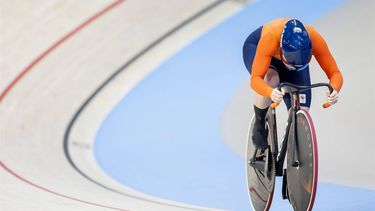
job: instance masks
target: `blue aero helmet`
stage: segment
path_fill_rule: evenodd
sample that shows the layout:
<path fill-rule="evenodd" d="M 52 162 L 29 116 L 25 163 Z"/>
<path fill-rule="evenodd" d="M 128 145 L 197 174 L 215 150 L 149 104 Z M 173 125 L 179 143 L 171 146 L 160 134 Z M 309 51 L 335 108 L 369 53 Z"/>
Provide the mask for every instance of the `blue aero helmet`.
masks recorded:
<path fill-rule="evenodd" d="M 290 19 L 285 25 L 281 36 L 280 47 L 281 59 L 285 66 L 290 70 L 295 71 L 299 71 L 305 69 L 308 65 L 311 59 L 312 55 L 312 44 L 308 32 L 304 26 L 299 20 L 295 19 Z"/>

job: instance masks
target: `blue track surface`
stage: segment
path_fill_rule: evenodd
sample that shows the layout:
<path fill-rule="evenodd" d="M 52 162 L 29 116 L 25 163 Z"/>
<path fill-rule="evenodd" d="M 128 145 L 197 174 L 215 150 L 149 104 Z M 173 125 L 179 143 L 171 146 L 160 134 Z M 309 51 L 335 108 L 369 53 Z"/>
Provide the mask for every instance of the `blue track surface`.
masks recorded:
<path fill-rule="evenodd" d="M 137 86 L 116 106 L 103 123 L 97 135 L 94 148 L 95 155 L 100 166 L 111 176 L 127 186 L 158 197 L 203 206 L 232 210 L 251 210 L 247 194 L 244 161 L 233 153 L 224 145 L 220 136 L 220 120 L 226 104 L 236 89 L 248 75 L 242 61 L 242 44 L 248 34 L 262 24 L 278 17 L 296 17 L 309 24 L 337 6 L 342 0 L 327 1 L 323 0 L 307 1 L 276 1 L 264 0 L 248 6 L 239 13 L 204 35 L 163 64 Z M 320 184 L 315 207 L 319 210 L 374 210 L 374 191 L 349 188 L 324 184 Z M 290 206 L 277 195 L 272 206 L 275 210 L 290 210 Z"/>

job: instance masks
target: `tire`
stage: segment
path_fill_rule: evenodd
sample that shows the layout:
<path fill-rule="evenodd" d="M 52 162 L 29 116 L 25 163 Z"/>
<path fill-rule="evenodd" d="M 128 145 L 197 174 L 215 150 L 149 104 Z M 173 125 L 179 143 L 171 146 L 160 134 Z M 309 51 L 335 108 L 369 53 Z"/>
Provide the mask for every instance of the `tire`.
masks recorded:
<path fill-rule="evenodd" d="M 250 166 L 249 162 L 252 157 L 255 150 L 255 146 L 254 146 L 251 138 L 252 136 L 252 129 L 255 121 L 253 115 L 249 128 L 246 151 L 246 165 L 248 192 L 252 207 L 256 211 L 266 211 L 270 208 L 272 201 L 275 183 L 275 158 L 273 154 L 269 152 L 269 148 L 263 153 L 268 153 L 270 163 L 270 167 L 268 175 L 261 171 Z M 270 135 L 268 140 L 270 144 Z M 261 154 L 258 151 L 257 155 Z"/>
<path fill-rule="evenodd" d="M 316 193 L 318 177 L 318 153 L 316 136 L 314 126 L 311 118 L 308 112 L 300 109 L 297 113 L 296 122 L 297 136 L 298 144 L 297 143 L 300 165 L 297 167 L 292 167 L 291 150 L 292 141 L 288 141 L 287 164 L 287 178 L 288 184 L 287 184 L 290 202 L 294 210 L 299 211 L 311 211 L 314 203 Z"/>

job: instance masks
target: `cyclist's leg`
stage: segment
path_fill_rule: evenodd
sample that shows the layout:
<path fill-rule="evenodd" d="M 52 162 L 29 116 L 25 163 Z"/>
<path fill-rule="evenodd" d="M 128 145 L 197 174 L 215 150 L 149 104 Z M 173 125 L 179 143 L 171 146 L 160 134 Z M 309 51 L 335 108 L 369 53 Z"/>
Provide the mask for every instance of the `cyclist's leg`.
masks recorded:
<path fill-rule="evenodd" d="M 270 67 L 264 79 L 267 84 L 273 88 L 276 88 L 279 84 L 280 82 L 279 75 L 276 70 L 271 67 Z M 254 105 L 259 108 L 262 109 L 268 109 L 268 108 L 272 102 L 271 99 L 271 98 L 263 96 L 255 92 L 254 95 Z"/>
<path fill-rule="evenodd" d="M 254 145 L 259 149 L 263 149 L 267 147 L 268 146 L 267 139 L 267 135 L 265 129 L 265 120 L 268 109 L 268 108 L 272 102 L 270 98 L 269 97 L 265 97 L 256 93 L 254 93 L 254 105 L 255 121 L 253 131 L 253 137 L 252 137 Z M 274 69 L 270 68 L 267 73 L 264 80 L 269 85 L 274 88 L 278 86 L 280 80 L 278 74 Z"/>
<path fill-rule="evenodd" d="M 266 136 L 265 125 L 265 119 L 269 106 L 271 102 L 270 98 L 262 96 L 254 92 L 254 106 L 255 120 L 254 127 L 252 133 L 252 139 L 255 146 L 259 149 L 265 149 L 268 145 Z M 261 35 L 262 27 L 260 27 L 250 34 L 247 38 L 244 44 L 243 49 L 243 57 L 245 65 L 250 75 L 252 71 L 252 66 L 257 48 L 258 43 Z M 277 86 L 279 80 L 278 75 L 276 71 L 270 68 L 265 77 L 265 81 L 272 86 Z"/>

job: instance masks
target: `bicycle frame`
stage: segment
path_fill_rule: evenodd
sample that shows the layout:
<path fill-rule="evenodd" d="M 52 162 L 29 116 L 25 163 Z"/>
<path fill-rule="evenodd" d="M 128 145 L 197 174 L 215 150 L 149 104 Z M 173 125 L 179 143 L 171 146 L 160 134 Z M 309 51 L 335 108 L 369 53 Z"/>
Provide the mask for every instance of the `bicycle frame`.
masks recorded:
<path fill-rule="evenodd" d="M 289 111 L 287 123 L 284 134 L 282 139 L 280 152 L 278 146 L 277 130 L 276 119 L 276 112 L 275 108 L 271 108 L 271 113 L 268 117 L 269 131 L 272 131 L 271 151 L 276 158 L 276 176 L 283 176 L 283 168 L 286 154 L 287 150 L 288 141 L 294 142 L 293 147 L 291 151 L 293 163 L 293 167 L 299 167 L 298 147 L 295 147 L 298 145 L 296 125 L 296 114 L 301 108 L 300 106 L 299 93 L 304 90 L 322 86 L 327 86 L 331 92 L 333 91 L 332 87 L 328 84 L 322 83 L 314 84 L 310 86 L 298 86 L 293 84 L 287 83 L 281 83 L 278 88 L 280 91 L 282 87 L 285 87 L 285 91 L 291 95 L 291 100 L 292 104 Z"/>
<path fill-rule="evenodd" d="M 273 124 L 270 129 L 270 131 L 274 131 L 273 137 L 272 140 L 274 147 L 271 148 L 272 154 L 273 152 L 276 157 L 276 176 L 282 176 L 283 174 L 283 169 L 287 148 L 288 141 L 293 141 L 296 143 L 292 145 L 294 146 L 299 142 L 296 140 L 295 120 L 296 122 L 296 112 L 301 109 L 300 108 L 299 97 L 298 93 L 291 93 L 292 101 L 293 104 L 291 109 L 289 111 L 287 123 L 281 144 L 281 148 L 279 153 L 278 145 L 276 119 L 276 112 L 275 108 L 272 108 L 272 120 L 273 118 L 272 124 Z M 298 163 L 298 153 L 295 149 L 291 149 L 293 153 L 295 162 Z M 293 135 L 289 136 L 291 131 Z"/>
<path fill-rule="evenodd" d="M 287 150 L 288 141 L 294 141 L 293 148 L 289 150 L 291 150 L 293 162 L 292 166 L 297 168 L 300 164 L 298 158 L 298 152 L 297 150 L 298 140 L 296 140 L 297 135 L 296 124 L 295 125 L 297 112 L 301 109 L 300 104 L 299 97 L 299 93 L 304 90 L 310 89 L 323 86 L 328 86 L 330 93 L 334 90 L 329 84 L 323 83 L 319 83 L 307 86 L 302 86 L 284 82 L 279 85 L 277 89 L 285 88 L 285 92 L 290 94 L 292 103 L 291 107 L 289 111 L 287 124 L 281 145 L 280 152 L 278 146 L 277 130 L 276 117 L 276 111 L 274 107 L 270 109 L 271 113 L 267 115 L 267 120 L 269 128 L 268 131 L 272 131 L 272 140 L 270 144 L 271 154 L 272 152 L 276 159 L 276 176 L 283 176 L 283 168 L 286 154 Z M 251 164 L 256 169 L 263 171 L 265 168 L 265 162 L 260 161 L 256 161 L 256 152 L 255 150 Z"/>

